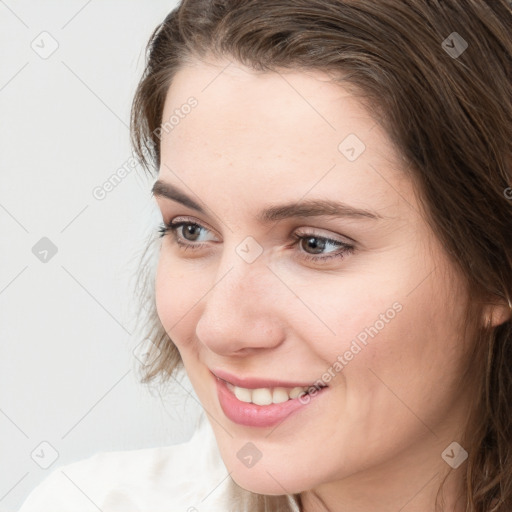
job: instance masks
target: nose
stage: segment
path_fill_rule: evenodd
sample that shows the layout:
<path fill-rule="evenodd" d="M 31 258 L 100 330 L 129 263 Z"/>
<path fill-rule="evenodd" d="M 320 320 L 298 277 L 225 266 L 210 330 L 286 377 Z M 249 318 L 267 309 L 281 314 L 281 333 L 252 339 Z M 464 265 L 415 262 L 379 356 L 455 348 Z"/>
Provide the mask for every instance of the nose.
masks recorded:
<path fill-rule="evenodd" d="M 233 257 L 224 258 L 222 270 L 219 269 L 212 287 L 203 300 L 203 309 L 196 327 L 196 337 L 212 351 L 223 356 L 244 355 L 252 351 L 277 347 L 284 339 L 284 319 L 281 315 L 281 305 L 285 305 L 286 297 L 279 298 L 279 280 L 267 266 L 263 255 L 252 263 L 244 262 L 233 250 Z"/>

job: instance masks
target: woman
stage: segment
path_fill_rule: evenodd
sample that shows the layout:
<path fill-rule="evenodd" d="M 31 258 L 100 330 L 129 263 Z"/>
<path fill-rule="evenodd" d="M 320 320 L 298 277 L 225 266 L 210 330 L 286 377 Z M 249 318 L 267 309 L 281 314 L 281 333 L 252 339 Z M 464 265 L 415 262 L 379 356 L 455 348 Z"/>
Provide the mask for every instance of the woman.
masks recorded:
<path fill-rule="evenodd" d="M 512 507 L 512 238 L 512 9 L 508 0 L 352 0 L 240 1 L 188 0 L 175 9 L 154 32 L 148 46 L 148 62 L 132 106 L 132 137 L 140 159 L 158 178 L 152 190 L 163 217 L 154 289 L 148 292 L 154 312 L 150 333 L 156 356 L 143 381 L 171 380 L 179 367 L 185 369 L 207 416 L 189 443 L 174 447 L 101 455 L 58 470 L 34 492 L 21 511 L 56 510 L 55 503 L 67 510 L 187 510 L 406 511 L 506 512 Z M 65 470 L 74 471 L 88 499 L 64 497 Z"/>

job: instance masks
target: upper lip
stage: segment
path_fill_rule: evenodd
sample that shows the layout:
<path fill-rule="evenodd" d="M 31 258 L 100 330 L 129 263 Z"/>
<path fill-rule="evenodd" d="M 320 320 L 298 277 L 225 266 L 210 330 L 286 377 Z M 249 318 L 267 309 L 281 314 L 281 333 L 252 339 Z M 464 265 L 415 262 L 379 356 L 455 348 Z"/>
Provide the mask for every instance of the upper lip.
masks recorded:
<path fill-rule="evenodd" d="M 313 386 L 318 387 L 325 387 L 323 383 L 319 386 L 312 382 L 285 381 L 274 379 L 268 379 L 256 377 L 238 377 L 220 369 L 213 370 L 210 370 L 213 375 L 227 382 L 239 387 L 250 389 L 281 387 L 285 388 L 304 387 L 309 387 Z"/>

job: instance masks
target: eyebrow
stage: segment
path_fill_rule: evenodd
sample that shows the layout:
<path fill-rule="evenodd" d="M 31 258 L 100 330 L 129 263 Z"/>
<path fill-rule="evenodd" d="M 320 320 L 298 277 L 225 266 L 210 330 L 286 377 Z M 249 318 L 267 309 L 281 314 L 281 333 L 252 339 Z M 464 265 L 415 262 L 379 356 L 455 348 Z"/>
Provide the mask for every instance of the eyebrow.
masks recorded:
<path fill-rule="evenodd" d="M 344 217 L 356 219 L 383 219 L 383 217 L 375 211 L 357 208 L 342 202 L 324 199 L 311 199 L 293 203 L 288 203 L 280 205 L 271 206 L 261 211 L 257 217 L 257 221 L 263 224 L 294 217 L 305 217 L 328 216 Z M 152 187 L 152 194 L 156 197 L 163 197 L 180 203 L 201 213 L 206 214 L 205 210 L 195 201 L 178 188 L 161 180 L 157 180 Z"/>

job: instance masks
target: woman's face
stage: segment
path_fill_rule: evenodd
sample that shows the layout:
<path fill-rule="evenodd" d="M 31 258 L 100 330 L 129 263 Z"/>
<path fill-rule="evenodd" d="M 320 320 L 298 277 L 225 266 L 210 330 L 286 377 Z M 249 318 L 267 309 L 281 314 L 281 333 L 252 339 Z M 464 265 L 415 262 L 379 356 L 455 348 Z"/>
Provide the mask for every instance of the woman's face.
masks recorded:
<path fill-rule="evenodd" d="M 342 482 L 354 493 L 357 481 L 373 485 L 376 492 L 393 475 L 420 488 L 440 469 L 448 467 L 441 454 L 451 442 L 460 440 L 459 429 L 469 401 L 458 383 L 464 367 L 465 342 L 461 337 L 465 290 L 421 214 L 403 159 L 396 153 L 381 127 L 347 91 L 319 72 L 258 73 L 228 61 L 199 62 L 178 72 L 168 93 L 164 109 L 159 179 L 174 198 L 165 197 L 161 187 L 154 192 L 165 222 L 189 222 L 175 230 L 179 245 L 170 231 L 163 237 L 156 279 L 157 310 L 164 327 L 180 351 L 186 371 L 212 425 L 225 465 L 238 485 L 255 492 L 267 494 L 294 493 Z M 310 389 L 309 396 L 289 399 L 291 387 L 325 384 L 321 391 Z M 235 395 L 215 375 L 239 385 Z M 278 405 L 262 405 L 274 398 Z"/>

